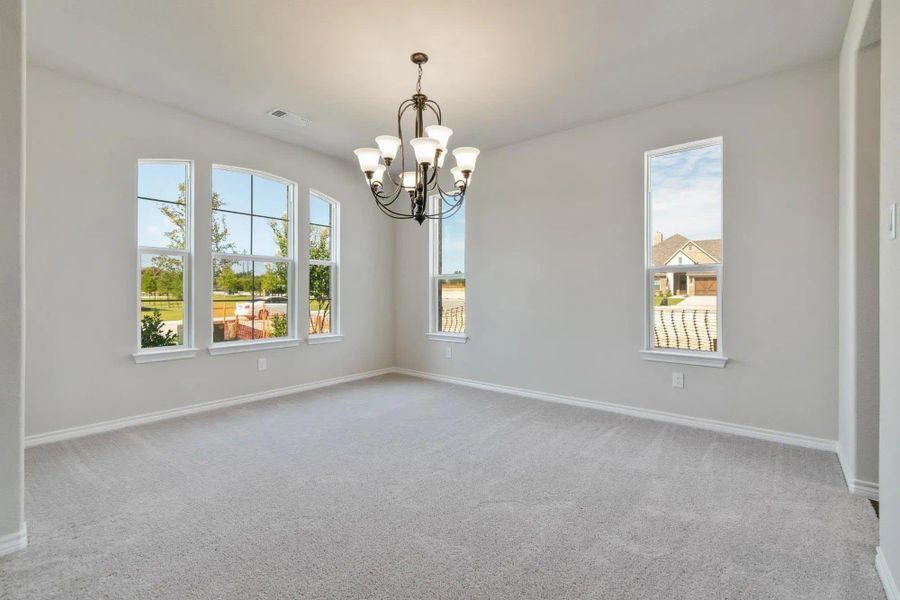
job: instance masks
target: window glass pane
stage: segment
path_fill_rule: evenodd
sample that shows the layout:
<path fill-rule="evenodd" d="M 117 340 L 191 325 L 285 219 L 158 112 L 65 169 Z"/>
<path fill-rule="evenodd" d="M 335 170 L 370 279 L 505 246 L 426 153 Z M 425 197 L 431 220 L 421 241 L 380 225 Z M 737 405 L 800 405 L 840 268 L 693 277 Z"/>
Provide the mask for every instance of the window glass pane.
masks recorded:
<path fill-rule="evenodd" d="M 288 257 L 288 222 L 284 220 L 259 217 L 252 217 L 253 225 L 253 235 L 251 253 L 256 255 Z"/>
<path fill-rule="evenodd" d="M 310 224 L 328 226 L 332 225 L 331 204 L 324 200 L 313 195 L 310 196 Z"/>
<path fill-rule="evenodd" d="M 310 260 L 331 260 L 331 228 L 326 226 L 310 225 L 309 248 L 309 256 Z"/>
<path fill-rule="evenodd" d="M 138 198 L 138 245 L 150 247 L 185 249 L 185 244 L 184 230 L 185 226 L 185 204 L 163 202 Z"/>
<path fill-rule="evenodd" d="M 251 210 L 251 178 L 249 174 L 222 169 L 213 169 L 213 192 L 217 199 L 220 209 L 250 214 Z"/>
<path fill-rule="evenodd" d="M 439 257 L 438 274 L 463 274 L 465 270 L 465 204 L 452 216 L 438 221 L 439 233 Z"/>
<path fill-rule="evenodd" d="M 212 297 L 213 311 L 213 342 L 241 341 L 288 336 L 288 264 L 224 259 L 213 259 L 213 293 Z"/>
<path fill-rule="evenodd" d="M 184 306 L 184 266 L 182 257 L 153 254 L 141 254 L 141 348 L 147 348 L 179 345 L 183 344 Z"/>
<path fill-rule="evenodd" d="M 718 279 L 716 272 L 676 271 L 677 272 L 655 274 L 653 283 L 654 303 L 653 344 L 655 348 L 716 352 L 718 348 L 717 317 L 717 301 Z"/>
<path fill-rule="evenodd" d="M 465 333 L 465 279 L 438 279 L 438 332 Z"/>
<path fill-rule="evenodd" d="M 721 263 L 722 255 L 721 230 L 722 208 L 722 148 L 721 144 L 689 149 L 649 158 L 650 225 L 652 234 L 651 262 L 653 266 Z"/>
<path fill-rule="evenodd" d="M 188 173 L 188 166 L 183 163 L 138 163 L 138 196 L 164 201 L 185 203 L 187 195 Z"/>
<path fill-rule="evenodd" d="M 249 254 L 251 249 L 251 216 L 217 211 L 213 211 L 213 228 L 212 249 L 216 252 L 243 254 Z"/>
<path fill-rule="evenodd" d="M 333 265 L 310 265 L 309 270 L 310 279 L 309 284 L 309 334 L 332 333 L 332 303 Z"/>
<path fill-rule="evenodd" d="M 286 219 L 288 218 L 288 185 L 284 183 L 269 179 L 261 176 L 255 175 L 253 179 L 253 213 L 257 215 Z"/>

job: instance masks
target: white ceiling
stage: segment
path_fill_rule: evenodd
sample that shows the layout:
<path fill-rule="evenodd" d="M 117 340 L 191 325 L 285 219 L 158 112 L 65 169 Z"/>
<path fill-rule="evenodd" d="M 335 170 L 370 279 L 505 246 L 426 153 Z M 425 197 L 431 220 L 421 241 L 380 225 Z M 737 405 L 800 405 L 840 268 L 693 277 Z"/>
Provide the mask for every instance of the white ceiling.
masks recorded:
<path fill-rule="evenodd" d="M 238 126 L 349 159 L 354 147 L 372 145 L 374 135 L 395 132 L 396 105 L 414 91 L 416 72 L 408 57 L 412 51 L 426 51 L 432 59 L 425 67 L 423 91 L 442 105 L 445 124 L 456 130 L 450 144 L 496 147 L 837 55 L 852 0 L 475 0 L 396 2 L 326 0 L 31 0 L 28 6 L 29 50 L 32 61 Z M 308 128 L 296 128 L 266 115 L 272 107 L 285 108 L 313 120 Z"/>

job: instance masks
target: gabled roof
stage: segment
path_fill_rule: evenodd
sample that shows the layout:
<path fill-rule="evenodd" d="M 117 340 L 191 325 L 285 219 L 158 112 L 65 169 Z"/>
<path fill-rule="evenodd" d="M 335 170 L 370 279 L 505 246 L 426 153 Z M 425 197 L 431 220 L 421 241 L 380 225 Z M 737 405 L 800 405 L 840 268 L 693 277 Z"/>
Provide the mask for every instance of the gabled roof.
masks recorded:
<path fill-rule="evenodd" d="M 652 254 L 651 258 L 653 267 L 666 265 L 680 250 L 696 264 L 707 264 L 721 262 L 722 246 L 720 239 L 704 240 L 691 240 L 680 234 L 676 234 L 663 240 L 652 248 Z"/>

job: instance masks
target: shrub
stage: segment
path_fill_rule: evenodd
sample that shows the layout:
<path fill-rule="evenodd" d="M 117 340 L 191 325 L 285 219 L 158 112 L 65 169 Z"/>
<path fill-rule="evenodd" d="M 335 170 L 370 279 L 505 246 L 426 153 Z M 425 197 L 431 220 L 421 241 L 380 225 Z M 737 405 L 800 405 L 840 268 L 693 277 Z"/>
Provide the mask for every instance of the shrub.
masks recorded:
<path fill-rule="evenodd" d="M 287 316 L 282 314 L 276 314 L 272 316 L 272 337 L 283 337 L 287 336 Z"/>
<path fill-rule="evenodd" d="M 141 321 L 141 348 L 168 346 L 178 345 L 178 336 L 175 332 L 169 331 L 165 331 L 159 310 L 154 310 L 151 315 L 145 315 Z"/>

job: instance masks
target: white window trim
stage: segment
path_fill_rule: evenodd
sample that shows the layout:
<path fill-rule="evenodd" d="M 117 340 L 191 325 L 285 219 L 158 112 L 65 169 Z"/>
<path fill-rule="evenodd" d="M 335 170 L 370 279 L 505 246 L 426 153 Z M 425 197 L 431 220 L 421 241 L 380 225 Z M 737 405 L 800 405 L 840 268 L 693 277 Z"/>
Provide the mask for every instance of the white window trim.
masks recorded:
<path fill-rule="evenodd" d="M 640 354 L 643 359 L 649 361 L 724 368 L 728 360 L 724 353 L 725 343 L 724 313 L 725 309 L 724 292 L 725 238 L 725 180 L 724 159 L 725 153 L 723 137 L 719 136 L 657 149 L 644 152 L 644 219 L 645 223 L 644 258 L 644 343 Z M 679 265 L 671 267 L 653 267 L 651 248 L 653 236 L 651 217 L 650 178 L 650 160 L 655 157 L 719 144 L 722 148 L 722 204 L 720 214 L 720 226 L 722 245 L 721 262 L 717 264 L 695 265 Z M 654 304 L 652 300 L 654 288 L 654 274 L 661 272 L 688 271 L 693 270 L 715 271 L 717 275 L 717 352 L 698 352 L 686 350 L 654 348 L 653 344 Z"/>
<path fill-rule="evenodd" d="M 212 180 L 215 170 L 226 170 L 265 178 L 287 184 L 291 195 L 288 208 L 289 212 L 288 219 L 290 235 L 289 240 L 289 256 L 285 257 L 253 254 L 240 254 L 211 252 L 210 266 L 217 259 L 240 261 L 269 262 L 281 262 L 288 263 L 288 324 L 289 336 L 265 340 L 253 340 L 237 342 L 214 342 L 212 320 L 210 324 L 208 353 L 213 356 L 270 349 L 298 346 L 300 341 L 297 322 L 298 309 L 297 274 L 297 232 L 296 221 L 299 187 L 297 183 L 286 178 L 260 170 L 220 164 L 213 164 L 210 170 L 210 191 L 214 192 Z M 210 302 L 212 302 L 212 291 L 215 283 L 210 280 Z M 215 217 L 212 210 L 209 218 Z"/>
<path fill-rule="evenodd" d="M 311 225 L 309 206 L 307 206 L 306 217 L 306 247 L 307 263 L 305 295 L 307 343 L 311 344 L 337 342 L 343 341 L 342 325 L 340 315 L 342 303 L 340 295 L 340 273 L 341 205 L 339 201 L 326 194 L 311 188 L 309 192 L 309 197 L 315 196 L 319 199 L 330 204 L 332 216 L 331 233 L 331 261 L 309 260 L 309 250 L 308 235 Z M 332 266 L 331 291 L 331 321 L 329 333 L 313 334 L 309 333 L 309 266 Z"/>
<path fill-rule="evenodd" d="M 193 233 L 195 188 L 194 183 L 194 161 L 186 159 L 139 159 L 135 166 L 134 188 L 135 210 L 135 241 L 140 237 L 138 213 L 139 207 L 139 176 L 141 164 L 171 164 L 186 165 L 188 181 L 185 214 L 185 249 L 160 248 L 136 245 L 137 254 L 136 259 L 136 343 L 137 349 L 131 356 L 137 364 L 196 357 L 197 350 L 193 345 L 194 280 L 193 275 L 194 268 Z M 141 279 L 142 256 L 146 253 L 159 254 L 182 257 L 183 277 L 183 318 L 182 331 L 183 343 L 179 345 L 151 348 L 141 348 L 141 296 L 142 292 Z"/>
<path fill-rule="evenodd" d="M 428 317 L 429 321 L 425 336 L 428 340 L 444 342 L 461 343 L 466 343 L 469 338 L 468 331 L 468 319 L 466 319 L 467 332 L 462 333 L 444 332 L 439 330 L 438 321 L 440 317 L 437 307 L 438 299 L 438 281 L 450 279 L 466 279 L 466 273 L 445 275 L 439 273 L 439 254 L 437 250 L 437 244 L 439 233 L 439 219 L 429 219 L 429 270 Z M 437 203 L 442 201 L 440 195 L 432 195 L 429 199 L 431 212 L 437 211 Z M 464 249 L 465 258 L 467 249 Z"/>

